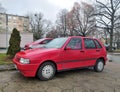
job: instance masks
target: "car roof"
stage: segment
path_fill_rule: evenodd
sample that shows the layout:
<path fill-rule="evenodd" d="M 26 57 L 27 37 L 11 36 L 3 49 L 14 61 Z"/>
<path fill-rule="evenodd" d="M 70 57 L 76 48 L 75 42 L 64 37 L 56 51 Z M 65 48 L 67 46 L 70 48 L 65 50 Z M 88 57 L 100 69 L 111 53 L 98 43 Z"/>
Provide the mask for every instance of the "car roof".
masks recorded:
<path fill-rule="evenodd" d="M 89 37 L 77 36 L 70 36 L 67 38 L 87 38 L 92 39 L 96 39 L 98 38 Z"/>
<path fill-rule="evenodd" d="M 52 38 L 42 38 L 45 39 L 54 39 Z"/>

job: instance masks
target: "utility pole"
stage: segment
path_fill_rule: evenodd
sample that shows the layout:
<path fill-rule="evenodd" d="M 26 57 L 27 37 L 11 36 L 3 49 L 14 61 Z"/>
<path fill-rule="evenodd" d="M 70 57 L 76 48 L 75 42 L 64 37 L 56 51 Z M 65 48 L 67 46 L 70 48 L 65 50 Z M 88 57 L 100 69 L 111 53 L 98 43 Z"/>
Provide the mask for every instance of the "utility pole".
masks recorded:
<path fill-rule="evenodd" d="M 8 14 L 6 14 L 6 51 L 8 48 Z"/>

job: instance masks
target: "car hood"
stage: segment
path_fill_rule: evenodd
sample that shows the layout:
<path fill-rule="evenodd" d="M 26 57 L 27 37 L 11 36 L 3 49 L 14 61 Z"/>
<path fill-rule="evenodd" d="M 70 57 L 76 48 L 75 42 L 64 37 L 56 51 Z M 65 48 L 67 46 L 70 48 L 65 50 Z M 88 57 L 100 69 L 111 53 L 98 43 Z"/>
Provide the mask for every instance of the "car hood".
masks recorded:
<path fill-rule="evenodd" d="M 47 53 L 45 54 L 52 53 L 58 51 L 59 51 L 59 49 L 53 48 L 48 48 L 50 49 L 44 48 L 34 48 L 36 49 L 31 49 L 19 52 L 18 54 L 17 52 L 17 55 L 25 57 L 30 57 L 36 55 L 38 55 L 42 53 Z"/>

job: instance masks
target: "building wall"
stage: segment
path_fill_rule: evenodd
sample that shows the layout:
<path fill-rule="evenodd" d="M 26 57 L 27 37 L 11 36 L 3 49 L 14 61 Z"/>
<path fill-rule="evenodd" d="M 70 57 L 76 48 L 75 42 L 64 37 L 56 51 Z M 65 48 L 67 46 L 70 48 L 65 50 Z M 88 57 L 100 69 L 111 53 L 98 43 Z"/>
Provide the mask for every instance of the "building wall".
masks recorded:
<path fill-rule="evenodd" d="M 21 45 L 20 43 L 21 48 L 23 48 L 25 44 L 33 41 L 33 34 L 31 33 L 23 33 L 19 34 L 21 35 Z M 1 33 L 0 36 L 0 48 L 6 48 L 6 43 L 8 48 L 9 44 L 9 41 L 11 34 L 8 34 L 7 37 L 8 38 L 6 41 L 6 34 L 5 33 Z M 7 41 L 7 43 L 5 42 Z"/>
<path fill-rule="evenodd" d="M 27 42 L 28 43 L 33 42 L 33 33 L 24 33 L 26 34 L 22 33 L 21 36 L 21 48 L 23 48 Z"/>
<path fill-rule="evenodd" d="M 10 36 L 11 34 L 13 29 L 16 28 L 17 28 L 18 31 L 20 31 L 21 37 L 21 48 L 24 47 L 25 44 L 33 41 L 33 34 L 28 32 L 29 30 L 29 18 L 28 17 L 15 15 L 10 14 L 0 13 L 0 48 L 5 48 L 9 46 L 9 42 Z M 8 35 L 7 36 L 7 41 L 6 38 L 6 31 Z M 8 27 L 8 31 L 7 29 Z"/>
<path fill-rule="evenodd" d="M 6 29 L 6 16 L 4 14 L 0 14 L 0 32 L 4 32 Z"/>
<path fill-rule="evenodd" d="M 22 32 L 29 31 L 29 18 L 28 17 L 15 15 L 9 14 L 0 13 L 0 32 L 5 32 L 6 30 L 6 26 L 8 23 L 8 32 L 10 32 L 11 33 L 13 29 L 13 28 L 17 28 L 18 31 Z"/>

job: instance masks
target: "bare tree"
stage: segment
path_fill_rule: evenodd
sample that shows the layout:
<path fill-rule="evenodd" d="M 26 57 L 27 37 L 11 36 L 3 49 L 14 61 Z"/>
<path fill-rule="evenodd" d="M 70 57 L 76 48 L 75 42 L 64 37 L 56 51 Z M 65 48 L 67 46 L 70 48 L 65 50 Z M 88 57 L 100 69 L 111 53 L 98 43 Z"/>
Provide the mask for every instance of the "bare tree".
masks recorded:
<path fill-rule="evenodd" d="M 74 14 L 74 9 L 72 9 L 67 15 L 67 28 L 69 32 L 70 37 L 71 36 L 75 35 L 79 35 L 77 34 L 79 33 L 74 30 L 75 29 L 77 25 L 76 24 L 76 20 Z"/>
<path fill-rule="evenodd" d="M 104 31 L 105 43 L 106 44 L 108 44 L 108 33 L 106 28 L 105 27 Z"/>
<path fill-rule="evenodd" d="M 114 41 L 115 41 L 117 45 L 117 49 L 120 49 L 120 24 L 118 24 L 117 26 L 116 24 L 115 30 L 115 34 L 114 32 L 115 37 Z M 118 19 L 118 22 L 120 22 L 120 19 Z"/>
<path fill-rule="evenodd" d="M 74 29 L 79 35 L 83 36 L 87 36 L 88 35 L 93 31 L 95 31 L 96 20 L 94 16 L 93 17 L 94 11 L 94 7 L 92 7 L 92 5 L 82 2 L 80 6 L 74 8 L 74 14 L 76 22 L 76 27 Z"/>
<path fill-rule="evenodd" d="M 49 30 L 51 23 L 50 21 L 43 19 L 43 14 L 41 13 L 37 13 L 33 14 L 34 13 L 28 15 L 29 17 L 30 25 L 32 33 L 33 31 L 34 40 L 36 40 L 42 38 L 43 36 L 46 32 L 47 31 Z"/>
<path fill-rule="evenodd" d="M 120 19 L 120 12 L 119 14 L 120 10 L 119 11 L 120 7 L 120 0 L 106 0 L 103 2 L 99 0 L 96 0 L 97 3 L 96 8 L 98 8 L 96 15 L 98 15 L 97 23 L 98 22 L 99 23 L 98 26 L 100 26 L 102 28 L 106 28 L 108 32 L 110 35 L 110 51 L 112 51 L 113 36 L 115 29 L 116 26 L 120 24 L 120 22 L 118 22 L 118 19 Z"/>
<path fill-rule="evenodd" d="M 46 36 L 46 37 L 51 38 L 55 38 L 59 37 L 60 31 L 53 27 L 51 30 L 51 31 L 48 32 Z"/>
<path fill-rule="evenodd" d="M 56 22 L 58 27 L 59 25 L 59 28 L 61 32 L 61 36 L 65 36 L 63 37 L 67 36 L 67 15 L 68 11 L 65 9 L 61 10 L 58 14 Z"/>

